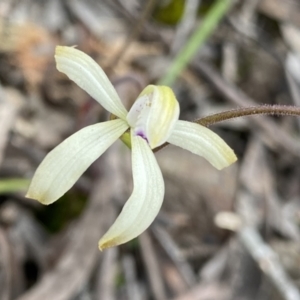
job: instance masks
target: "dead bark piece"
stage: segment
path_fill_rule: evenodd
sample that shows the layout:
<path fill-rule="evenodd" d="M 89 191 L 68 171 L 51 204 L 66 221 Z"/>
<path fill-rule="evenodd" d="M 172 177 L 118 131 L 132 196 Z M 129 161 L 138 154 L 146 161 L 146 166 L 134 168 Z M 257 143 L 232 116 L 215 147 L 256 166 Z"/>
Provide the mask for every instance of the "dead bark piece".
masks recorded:
<path fill-rule="evenodd" d="M 139 237 L 141 248 L 142 255 L 150 283 L 151 288 L 154 296 L 154 299 L 158 300 L 162 300 L 167 299 L 166 293 L 164 285 L 164 281 L 162 277 L 160 269 L 158 260 L 151 240 L 149 235 L 147 231 Z"/>
<path fill-rule="evenodd" d="M 157 225 L 152 227 L 153 229 L 154 234 L 159 242 L 173 262 L 174 262 L 180 273 L 186 282 L 188 286 L 192 287 L 192 286 L 196 284 L 197 281 L 193 271 L 190 265 L 189 264 L 181 254 L 179 248 L 169 234 L 164 229 Z"/>
<path fill-rule="evenodd" d="M 239 230 L 238 235 L 243 244 L 252 257 L 256 262 L 261 270 L 270 280 L 281 295 L 283 299 L 288 300 L 300 300 L 300 295 L 299 291 L 286 273 L 279 261 L 278 257 L 274 251 L 265 243 L 255 228 L 250 226 L 246 226 Z"/>
<path fill-rule="evenodd" d="M 127 299 L 130 300 L 145 300 L 145 295 L 143 294 L 137 279 L 136 268 L 135 260 L 134 260 L 133 256 L 129 255 L 125 255 L 122 260 L 122 262 L 126 283 Z"/>
<path fill-rule="evenodd" d="M 263 239 L 256 228 L 261 222 L 261 218 L 254 219 L 253 217 L 257 212 L 257 200 L 250 193 L 240 189 L 240 190 L 237 196 L 237 210 L 243 221 L 243 225 L 236 229 L 239 240 L 256 263 L 259 269 L 272 284 L 284 300 L 300 300 L 300 294 L 295 285 L 282 266 L 277 255 Z M 244 280 L 244 286 L 248 287 L 249 283 Z M 257 287 L 258 283 L 256 282 L 252 287 Z M 253 299 L 253 294 L 252 296 L 245 299 Z M 258 275 L 254 275 L 254 282 Z M 250 268 L 246 266 L 247 273 Z M 253 264 L 250 265 L 253 269 Z"/>
<path fill-rule="evenodd" d="M 263 198 L 265 189 L 264 182 L 264 174 L 263 170 L 265 169 L 266 160 L 264 148 L 262 143 L 258 138 L 253 138 L 249 142 L 241 168 L 240 173 L 240 180 L 243 186 L 245 186 L 247 189 L 249 191 L 258 198 Z"/>
<path fill-rule="evenodd" d="M 246 26 L 251 26 L 251 23 L 253 23 L 255 15 L 256 15 L 257 5 L 259 4 L 260 0 L 245 0 L 241 9 L 241 16 L 240 14 L 241 22 Z"/>
<path fill-rule="evenodd" d="M 114 68 L 123 57 L 132 44 L 134 40 L 138 39 L 143 28 L 145 23 L 147 23 L 148 20 L 151 15 L 156 4 L 156 0 L 150 0 L 145 3 L 137 23 L 135 23 L 133 28 L 131 30 L 124 43 L 120 49 L 117 53 L 111 60 L 108 67 L 110 69 Z"/>
<path fill-rule="evenodd" d="M 225 79 L 229 81 L 230 82 L 236 82 L 238 77 L 238 53 L 237 46 L 232 43 L 228 42 L 224 44 L 222 48 L 223 55 L 222 66 L 222 73 Z"/>
<path fill-rule="evenodd" d="M 284 40 L 287 45 L 293 53 L 300 53 L 300 31 L 299 27 L 293 25 L 289 23 L 282 23 L 280 27 L 283 37 Z"/>
<path fill-rule="evenodd" d="M 3 153 L 5 149 L 8 138 L 8 135 L 11 128 L 13 124 L 16 114 L 16 108 L 10 103 L 6 101 L 0 101 L 0 166 L 3 158 Z M 4 95 L 0 95 L 4 97 L 6 97 Z M 2 90 L 1 93 L 2 94 Z"/>
<path fill-rule="evenodd" d="M 115 281 L 117 270 L 117 262 L 118 248 L 114 247 L 107 250 L 103 253 L 103 258 L 97 275 L 96 284 L 96 299 L 115 300 Z"/>
<path fill-rule="evenodd" d="M 257 212 L 251 215 L 259 224 L 264 219 L 268 225 L 277 230 L 283 235 L 296 241 L 300 241 L 300 233 L 294 218 L 288 218 L 283 212 L 282 205 L 278 194 L 276 190 L 276 183 L 273 177 L 272 167 L 269 163 L 270 159 L 269 160 L 261 142 L 257 139 L 253 139 L 249 144 L 241 169 L 241 182 L 254 197 L 252 197 L 255 203 L 254 207 Z"/>
<path fill-rule="evenodd" d="M 249 300 L 258 299 L 258 295 L 262 280 L 262 276 L 258 266 L 254 262 L 250 255 L 245 249 L 241 242 L 235 239 L 232 239 L 230 245 L 230 252 L 227 259 L 227 271 L 222 275 L 226 276 L 227 273 L 231 274 L 229 282 L 229 285 L 231 289 L 231 293 L 230 300 Z"/>
<path fill-rule="evenodd" d="M 90 32 L 100 39 L 110 39 L 115 38 L 119 36 L 123 36 L 126 32 L 127 27 L 123 20 L 117 17 L 115 13 L 105 2 L 101 1 L 95 2 L 96 1 L 66 0 L 66 6 L 75 17 L 83 23 Z"/>
<path fill-rule="evenodd" d="M 14 299 L 22 294 L 28 285 L 34 283 L 34 273 L 39 274 L 43 274 L 47 266 L 46 259 L 49 249 L 45 243 L 47 236 L 40 224 L 34 219 L 32 214 L 27 210 L 18 205 L 12 201 L 7 201 L 0 207 L 0 221 L 5 227 L 10 246 L 10 255 L 11 259 L 10 266 L 12 274 L 11 278 L 12 292 L 11 298 Z M 26 274 L 27 266 L 32 265 L 36 271 L 29 273 L 32 275 L 27 278 Z"/>
<path fill-rule="evenodd" d="M 286 21 L 291 23 L 297 26 L 300 26 L 300 5 L 298 1 L 296 0 L 283 1 L 281 0 L 261 0 L 258 7 L 260 11 L 271 17 L 284 22 Z"/>
<path fill-rule="evenodd" d="M 295 41 L 295 45 L 296 44 L 298 43 L 299 51 L 298 53 L 289 52 L 286 57 L 284 67 L 285 75 L 289 90 L 292 100 L 295 105 L 300 106 L 300 30 L 296 30 L 293 37 L 289 37 L 289 39 Z M 284 27 L 283 25 L 282 28 L 286 28 L 286 30 L 282 30 L 283 32 L 287 32 L 289 31 L 288 26 Z M 297 119 L 298 127 L 300 127 L 300 120 L 298 117 Z M 284 36 L 293 35 L 293 33 L 288 33 L 290 34 L 285 33 Z M 288 38 L 285 39 L 288 40 Z"/>
<path fill-rule="evenodd" d="M 63 2 L 62 2 L 58 0 L 53 0 L 51 1 L 45 2 L 43 9 L 43 13 L 41 15 L 41 22 L 50 32 L 54 32 L 59 30 L 65 26 L 66 26 L 67 20 L 66 12 L 63 8 Z"/>
<path fill-rule="evenodd" d="M 184 279 L 183 279 L 176 266 L 171 262 L 165 260 L 163 261 L 162 262 L 162 271 L 165 282 L 172 295 L 179 295 L 183 294 L 189 290 L 189 288 Z"/>
<path fill-rule="evenodd" d="M 10 260 L 11 262 L 10 250 L 10 246 L 8 240 L 4 231 L 0 227 L 0 299 L 3 300 L 9 300 L 11 296 L 11 278 L 12 276 L 11 267 Z"/>
<path fill-rule="evenodd" d="M 300 245 L 298 241 L 290 241 L 278 239 L 275 238 L 269 243 L 271 248 L 276 252 L 280 260 L 280 261 L 284 268 L 292 278 L 298 281 L 300 278 L 300 270 L 299 266 L 300 260 Z M 300 286 L 297 283 L 298 287 Z"/>
<path fill-rule="evenodd" d="M 178 26 L 177 27 L 176 31 L 171 47 L 171 54 L 176 55 L 180 50 L 185 43 L 192 29 L 196 22 L 197 18 L 197 14 L 199 5 L 202 2 L 199 0 L 187 0 L 185 4 L 184 12 L 180 22 Z"/>
<path fill-rule="evenodd" d="M 228 244 L 224 246 L 209 260 L 204 264 L 199 273 L 199 276 L 203 281 L 208 282 L 212 282 L 220 280 L 223 273 L 225 269 L 228 259 L 230 248 L 230 243 L 228 243 Z"/>
<path fill-rule="evenodd" d="M 229 289 L 227 286 L 216 283 L 211 283 L 213 284 L 199 284 L 191 289 L 185 294 L 175 298 L 172 300 L 207 300 L 212 299 L 225 300 L 229 300 L 230 292 L 229 294 Z"/>

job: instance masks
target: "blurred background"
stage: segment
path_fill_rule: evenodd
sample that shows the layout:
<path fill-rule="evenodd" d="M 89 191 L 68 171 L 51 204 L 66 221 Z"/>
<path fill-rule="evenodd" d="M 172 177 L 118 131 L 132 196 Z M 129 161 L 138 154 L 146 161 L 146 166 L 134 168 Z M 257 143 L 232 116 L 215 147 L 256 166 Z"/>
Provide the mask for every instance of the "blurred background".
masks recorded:
<path fill-rule="evenodd" d="M 116 299 L 139 300 L 259 300 L 300 299 L 300 161 L 299 118 L 287 117 L 253 116 L 222 122 L 210 127 L 233 148 L 240 160 L 220 173 L 203 159 L 176 147 L 169 146 L 156 154 L 165 179 L 166 191 L 162 210 L 150 228 L 138 238 L 122 246 L 99 252 L 97 242 L 112 223 L 132 191 L 130 151 L 119 141 L 91 166 L 70 191 L 57 202 L 47 207 L 24 197 L 31 178 L 44 156 L 64 139 L 82 127 L 109 119 L 108 114 L 99 104 L 55 68 L 54 49 L 56 45 L 74 46 L 91 56 L 103 67 L 128 109 L 146 85 L 164 83 L 173 88 L 181 107 L 181 119 L 190 120 L 231 109 L 264 104 L 300 105 L 300 4 L 298 0 L 144 0 L 0 0 L 0 300 L 112 300 Z"/>

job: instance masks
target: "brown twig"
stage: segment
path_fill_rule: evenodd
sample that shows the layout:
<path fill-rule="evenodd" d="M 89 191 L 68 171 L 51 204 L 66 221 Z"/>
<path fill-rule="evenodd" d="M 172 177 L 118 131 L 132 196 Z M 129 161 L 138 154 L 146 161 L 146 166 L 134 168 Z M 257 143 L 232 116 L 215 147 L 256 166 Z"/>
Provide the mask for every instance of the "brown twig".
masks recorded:
<path fill-rule="evenodd" d="M 270 115 L 281 116 L 279 115 L 286 116 L 300 116 L 300 107 L 293 106 L 277 105 L 260 105 L 256 106 L 239 108 L 228 111 L 226 111 L 208 116 L 195 120 L 194 122 L 207 127 L 216 123 L 240 117 L 255 115 Z"/>

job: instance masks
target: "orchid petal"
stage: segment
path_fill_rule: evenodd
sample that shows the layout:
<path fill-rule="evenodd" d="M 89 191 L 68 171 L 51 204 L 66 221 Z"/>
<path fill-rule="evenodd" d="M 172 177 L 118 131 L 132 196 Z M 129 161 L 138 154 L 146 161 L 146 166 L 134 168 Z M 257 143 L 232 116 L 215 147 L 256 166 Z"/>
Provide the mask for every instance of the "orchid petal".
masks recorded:
<path fill-rule="evenodd" d="M 84 128 L 72 135 L 51 151 L 42 162 L 36 171 L 29 188 L 26 197 L 35 199 L 44 204 L 51 204 L 59 198 L 69 190 L 83 173 L 113 142 L 117 140 L 128 127 L 127 123 L 120 119 L 110 121 L 89 126 Z"/>
<path fill-rule="evenodd" d="M 213 166 L 219 170 L 230 165 L 237 160 L 237 158 L 233 151 L 225 142 L 225 141 L 212 131 L 205 127 L 195 123 L 184 121 L 177 121 L 174 129 L 168 141 L 170 143 L 190 151 L 195 154 L 202 156 L 210 162 Z"/>
<path fill-rule="evenodd" d="M 157 215 L 161 207 L 164 195 L 164 184 L 161 172 L 154 155 L 146 141 L 142 138 L 131 133 L 132 153 L 132 158 L 133 178 L 134 188 L 131 196 L 124 206 L 120 214 L 114 223 L 100 240 L 99 245 L 100 250 L 122 244 L 136 237 L 149 227 Z"/>
<path fill-rule="evenodd" d="M 57 65 L 57 69 L 61 72 L 65 74 L 92 97 L 102 105 L 105 109 L 124 120 L 126 119 L 127 112 L 116 91 L 100 66 L 90 57 L 84 53 L 72 47 L 57 46 L 56 48 L 55 57 Z"/>
<path fill-rule="evenodd" d="M 152 149 L 162 145 L 169 137 L 179 117 L 179 110 L 180 112 L 179 104 L 173 92 L 169 87 L 149 85 L 142 92 L 130 110 L 127 116 L 127 120 L 130 126 L 134 128 L 134 133 L 145 138 Z"/>
<path fill-rule="evenodd" d="M 152 86 L 155 88 L 153 93 L 153 99 L 151 109 L 149 115 L 148 127 L 149 137 L 149 143 L 152 149 L 157 147 L 165 143 L 171 134 L 175 125 L 178 120 L 180 111 L 179 104 L 173 92 L 169 87 L 165 86 Z"/>

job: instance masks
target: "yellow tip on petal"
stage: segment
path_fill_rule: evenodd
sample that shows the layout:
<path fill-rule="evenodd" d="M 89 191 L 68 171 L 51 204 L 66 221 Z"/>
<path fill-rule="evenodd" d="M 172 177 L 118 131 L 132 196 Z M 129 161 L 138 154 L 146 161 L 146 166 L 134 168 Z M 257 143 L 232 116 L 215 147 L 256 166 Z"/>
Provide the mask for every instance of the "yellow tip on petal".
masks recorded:
<path fill-rule="evenodd" d="M 33 193 L 32 194 L 32 190 L 30 194 L 29 191 L 25 196 L 25 198 L 27 198 L 38 201 L 39 202 L 44 205 L 48 205 L 51 203 L 47 203 L 47 200 L 45 195 L 41 194 L 37 193 L 39 192 Z"/>
<path fill-rule="evenodd" d="M 109 248 L 116 246 L 120 244 L 117 239 L 100 239 L 100 240 L 98 244 L 99 250 L 102 251 Z"/>

